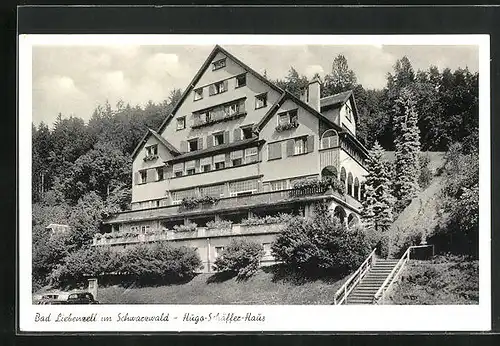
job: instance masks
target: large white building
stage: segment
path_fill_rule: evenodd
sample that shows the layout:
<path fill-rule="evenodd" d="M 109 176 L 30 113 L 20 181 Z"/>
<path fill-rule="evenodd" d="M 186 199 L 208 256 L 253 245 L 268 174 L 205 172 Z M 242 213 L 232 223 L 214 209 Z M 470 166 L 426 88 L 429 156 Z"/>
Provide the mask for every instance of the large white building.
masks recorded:
<path fill-rule="evenodd" d="M 120 213 L 107 220 L 111 233 L 98 235 L 94 241 L 94 245 L 112 245 L 118 248 L 141 242 L 168 241 L 197 248 L 207 271 L 219 253 L 231 238 L 245 236 L 262 243 L 266 252 L 264 260 L 273 261 L 269 251 L 270 244 L 279 230 L 279 225 L 270 223 L 263 225 L 250 224 L 247 220 L 280 213 L 310 215 L 312 205 L 319 200 L 327 201 L 333 214 L 350 224 L 359 222 L 364 177 L 367 173 L 363 163 L 368 154 L 366 148 L 355 138 L 358 113 L 352 91 L 320 98 L 321 81 L 313 79 L 301 99 L 278 87 L 221 47 L 216 46 L 187 87 L 177 105 L 157 131 L 150 129 L 139 144 L 133 154 L 132 210 Z M 345 187 L 345 194 L 321 187 L 296 189 L 296 181 L 317 180 L 327 175 L 337 177 Z M 222 220 L 232 221 L 232 225 L 219 222 Z"/>

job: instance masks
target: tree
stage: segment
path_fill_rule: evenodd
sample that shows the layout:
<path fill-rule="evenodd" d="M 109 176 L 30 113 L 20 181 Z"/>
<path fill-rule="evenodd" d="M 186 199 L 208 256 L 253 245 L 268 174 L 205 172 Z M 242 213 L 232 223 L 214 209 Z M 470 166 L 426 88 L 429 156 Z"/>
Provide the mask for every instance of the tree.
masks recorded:
<path fill-rule="evenodd" d="M 383 159 L 384 154 L 384 150 L 377 141 L 369 154 L 369 158 L 366 162 L 366 166 L 368 173 L 366 177 L 365 186 L 366 190 L 365 194 L 366 198 L 363 202 L 363 221 L 366 229 L 378 232 L 383 232 L 388 230 L 393 221 L 393 211 L 394 199 L 391 193 L 391 188 L 390 183 L 391 179 L 388 162 Z"/>
<path fill-rule="evenodd" d="M 214 264 L 214 269 L 220 272 L 225 272 L 237 277 L 240 281 L 246 279 L 255 274 L 259 268 L 261 259 L 264 254 L 264 251 L 261 244 L 251 241 L 243 239 L 244 240 L 232 240 L 217 259 Z"/>
<path fill-rule="evenodd" d="M 300 76 L 298 72 L 291 66 L 288 74 L 284 80 L 278 80 L 274 83 L 279 87 L 286 90 L 295 96 L 300 98 L 303 92 L 308 86 L 308 80 L 306 76 Z"/>
<path fill-rule="evenodd" d="M 353 70 L 349 69 L 347 60 L 344 55 L 340 54 L 333 60 L 332 69 L 331 73 L 325 76 L 325 81 L 324 86 L 322 92 L 322 97 L 323 97 L 339 93 L 345 91 L 354 89 L 357 85 L 357 78 Z"/>
<path fill-rule="evenodd" d="M 397 199 L 396 206 L 396 210 L 400 211 L 407 206 L 416 195 L 419 189 L 418 181 L 419 175 L 420 135 L 418 125 L 417 127 L 418 116 L 415 108 L 416 104 L 410 88 L 402 88 L 399 97 L 395 102 L 394 109 L 394 119 L 393 126 L 395 138 L 394 140 L 395 146 L 395 157 L 396 155 L 395 168 L 396 180 L 394 186 L 394 195 Z"/>

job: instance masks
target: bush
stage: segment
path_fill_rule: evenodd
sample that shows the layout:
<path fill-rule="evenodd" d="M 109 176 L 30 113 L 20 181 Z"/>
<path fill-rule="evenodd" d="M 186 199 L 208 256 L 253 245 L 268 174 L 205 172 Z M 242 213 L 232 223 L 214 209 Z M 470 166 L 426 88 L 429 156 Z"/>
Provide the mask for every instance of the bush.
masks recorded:
<path fill-rule="evenodd" d="M 206 225 L 208 229 L 231 229 L 232 225 L 232 221 L 228 220 L 220 220 L 216 221 L 208 221 Z"/>
<path fill-rule="evenodd" d="M 409 247 L 415 245 L 420 245 L 423 238 L 424 232 L 420 229 L 406 228 L 402 230 L 398 230 L 389 240 L 389 244 L 388 253 L 389 257 L 394 258 L 400 258 Z"/>
<path fill-rule="evenodd" d="M 188 197 L 184 198 L 181 202 L 181 206 L 185 209 L 193 209 L 197 207 L 201 204 L 205 205 L 208 204 L 215 204 L 219 199 L 215 197 L 209 196 L 204 196 L 202 197 Z"/>
<path fill-rule="evenodd" d="M 330 187 L 335 191 L 339 192 L 341 195 L 345 194 L 345 187 L 337 178 L 333 177 L 325 177 L 321 180 L 317 179 L 303 179 L 296 181 L 293 185 L 293 189 L 298 190 L 303 190 L 311 188 L 316 188 L 321 189 L 326 191 Z"/>
<path fill-rule="evenodd" d="M 264 254 L 264 251 L 261 245 L 255 242 L 244 240 L 232 240 L 222 253 L 216 260 L 214 264 L 214 269 L 219 272 L 225 272 L 237 276 L 238 279 L 246 279 L 256 273 L 259 268 L 261 259 Z"/>
<path fill-rule="evenodd" d="M 276 216 L 267 215 L 264 217 L 252 217 L 247 219 L 243 219 L 241 223 L 242 225 L 253 226 L 266 224 L 270 224 L 283 223 L 288 221 L 292 216 L 290 214 L 286 214 L 282 213 L 284 214 L 279 214 Z"/>
<path fill-rule="evenodd" d="M 271 247 L 274 256 L 285 263 L 289 267 L 298 271 L 305 276 L 315 277 L 347 274 L 357 268 L 371 251 L 370 246 L 364 233 L 360 228 L 349 229 L 339 220 L 328 213 L 326 206 L 319 205 L 312 219 L 308 219 L 297 217 L 290 219 Z"/>
<path fill-rule="evenodd" d="M 387 258 L 389 254 L 389 236 L 385 233 L 371 229 L 365 229 L 364 231 L 368 244 L 371 249 L 377 248 L 376 254 L 382 258 Z"/>
<path fill-rule="evenodd" d="M 198 226 L 197 225 L 196 223 L 189 223 L 185 225 L 175 225 L 173 228 L 174 232 L 191 232 L 196 231 Z"/>

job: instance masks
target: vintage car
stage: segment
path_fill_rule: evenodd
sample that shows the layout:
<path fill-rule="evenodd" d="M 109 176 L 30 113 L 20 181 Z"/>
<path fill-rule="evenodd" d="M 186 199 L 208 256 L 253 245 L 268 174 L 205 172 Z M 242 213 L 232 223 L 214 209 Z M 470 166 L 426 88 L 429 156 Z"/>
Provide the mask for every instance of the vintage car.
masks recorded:
<path fill-rule="evenodd" d="M 67 299 L 69 294 L 65 294 L 56 292 L 52 292 L 50 293 L 46 293 L 41 296 L 40 299 L 36 300 L 35 304 L 42 305 L 48 305 L 63 304 Z"/>
<path fill-rule="evenodd" d="M 77 292 L 69 294 L 68 298 L 67 299 L 64 303 L 65 304 L 99 304 L 99 302 L 94 299 L 93 295 L 89 292 L 83 291 L 85 292 Z"/>
<path fill-rule="evenodd" d="M 60 293 L 49 293 L 43 294 L 40 299 L 35 302 L 39 305 L 44 305 L 81 304 L 98 304 L 98 301 L 96 301 L 91 293 L 84 291 L 80 292 L 75 292 L 62 294 Z"/>

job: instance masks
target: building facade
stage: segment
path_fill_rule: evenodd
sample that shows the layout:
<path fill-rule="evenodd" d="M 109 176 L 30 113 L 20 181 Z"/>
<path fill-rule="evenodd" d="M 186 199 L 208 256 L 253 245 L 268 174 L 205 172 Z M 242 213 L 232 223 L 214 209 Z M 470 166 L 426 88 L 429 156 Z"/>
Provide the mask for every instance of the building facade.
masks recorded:
<path fill-rule="evenodd" d="M 301 99 L 278 87 L 221 47 L 216 46 L 184 92 L 180 100 L 157 131 L 150 129 L 134 151 L 132 169 L 133 181 L 131 210 L 114 215 L 105 222 L 111 232 L 97 235 L 93 245 L 111 245 L 118 249 L 140 242 L 168 241 L 197 248 L 207 273 L 226 244 L 234 237 L 249 237 L 263 245 L 266 254 L 262 262 L 273 263 L 269 246 L 280 229 L 280 224 L 271 222 L 270 216 L 282 213 L 309 216 L 313 211 L 312 206 L 319 201 L 327 201 L 333 214 L 350 225 L 359 222 L 363 192 L 363 182 L 367 173 L 363 163 L 369 152 L 356 138 L 357 109 L 352 91 L 321 98 L 321 83 L 317 78 L 311 82 Z M 297 188 L 297 182 L 316 181 L 326 176 L 336 177 L 345 187 L 345 193 L 321 187 Z M 266 223 L 258 224 L 264 216 L 268 216 Z"/>

